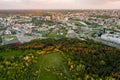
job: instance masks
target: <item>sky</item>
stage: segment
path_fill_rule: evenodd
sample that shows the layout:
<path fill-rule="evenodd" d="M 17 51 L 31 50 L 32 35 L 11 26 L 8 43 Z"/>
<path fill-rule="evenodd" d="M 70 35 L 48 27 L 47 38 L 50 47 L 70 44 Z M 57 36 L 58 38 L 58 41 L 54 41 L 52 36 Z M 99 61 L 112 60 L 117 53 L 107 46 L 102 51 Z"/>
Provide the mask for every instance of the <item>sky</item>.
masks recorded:
<path fill-rule="evenodd" d="M 0 0 L 0 9 L 120 9 L 120 0 Z"/>

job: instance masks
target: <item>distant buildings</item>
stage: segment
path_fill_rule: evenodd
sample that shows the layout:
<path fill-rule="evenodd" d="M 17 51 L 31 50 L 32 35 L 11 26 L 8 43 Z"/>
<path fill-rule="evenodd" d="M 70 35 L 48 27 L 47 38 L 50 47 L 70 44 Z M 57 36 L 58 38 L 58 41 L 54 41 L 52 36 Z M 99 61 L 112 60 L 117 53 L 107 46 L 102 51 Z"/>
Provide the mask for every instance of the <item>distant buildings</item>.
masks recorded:
<path fill-rule="evenodd" d="M 8 40 L 8 44 L 10 40 L 11 42 L 11 38 L 8 37 L 11 36 L 16 36 L 19 41 L 25 43 L 23 42 L 27 42 L 37 38 L 42 38 L 43 36 L 46 37 L 50 37 L 48 36 L 50 33 L 50 36 L 61 37 L 76 38 L 80 39 L 80 36 L 84 37 L 84 38 L 88 36 L 90 37 L 93 34 L 91 33 L 96 33 L 95 35 L 99 34 L 98 35 L 98 36 L 107 40 L 109 39 L 111 40 L 115 40 L 116 42 L 120 42 L 116 40 L 118 40 L 118 37 L 114 36 L 105 36 L 106 33 L 105 30 L 100 30 L 104 28 L 105 28 L 109 30 L 120 31 L 120 20 L 119 15 L 120 17 L 120 11 L 116 11 L 112 10 L 108 11 L 104 10 L 99 11 L 99 10 L 79 10 L 77 11 L 70 11 L 66 12 L 62 11 L 58 12 L 54 11 L 46 12 L 45 14 L 36 16 L 23 16 L 17 15 L 6 17 L 0 18 L 0 24 L 2 24 L 2 26 L 0 26 L 1 32 L 0 34 L 4 37 L 6 34 L 7 36 L 7 38 L 5 37 L 6 40 Z M 91 35 L 88 34 L 90 33 Z M 7 23 L 6 21 L 7 19 Z M 4 32 L 4 36 L 3 34 Z M 3 26 L 5 27 L 2 27 Z M 113 39 L 114 38 L 116 39 Z"/>
<path fill-rule="evenodd" d="M 13 39 L 15 40 L 12 40 L 4 42 L 4 45 L 9 44 L 22 44 L 22 42 L 21 42 L 17 39 Z"/>
<path fill-rule="evenodd" d="M 79 38 L 78 34 L 73 31 L 75 30 L 70 30 L 72 29 L 68 30 L 66 37 L 71 38 L 78 38 L 79 40 Z"/>
<path fill-rule="evenodd" d="M 10 30 L 6 30 L 4 33 L 4 34 L 9 35 L 11 35 L 11 31 Z"/>
<path fill-rule="evenodd" d="M 120 44 L 120 34 L 105 34 L 101 36 L 101 39 L 115 43 L 116 43 Z"/>

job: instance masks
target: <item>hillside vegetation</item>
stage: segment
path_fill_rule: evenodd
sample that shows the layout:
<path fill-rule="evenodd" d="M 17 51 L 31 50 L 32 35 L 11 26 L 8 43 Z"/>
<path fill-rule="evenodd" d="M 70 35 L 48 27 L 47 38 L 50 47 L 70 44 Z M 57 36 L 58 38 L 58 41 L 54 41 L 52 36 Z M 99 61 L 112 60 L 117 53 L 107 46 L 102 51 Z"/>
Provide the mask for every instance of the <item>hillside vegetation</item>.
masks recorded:
<path fill-rule="evenodd" d="M 0 46 L 0 80 L 119 80 L 120 78 L 120 49 L 118 49 L 101 44 L 103 43 L 98 43 L 91 40 L 82 41 L 77 39 L 73 39 L 63 38 L 61 39 L 55 40 L 57 39 L 48 39 L 38 40 L 34 40 L 28 43 L 17 45 L 8 45 Z"/>

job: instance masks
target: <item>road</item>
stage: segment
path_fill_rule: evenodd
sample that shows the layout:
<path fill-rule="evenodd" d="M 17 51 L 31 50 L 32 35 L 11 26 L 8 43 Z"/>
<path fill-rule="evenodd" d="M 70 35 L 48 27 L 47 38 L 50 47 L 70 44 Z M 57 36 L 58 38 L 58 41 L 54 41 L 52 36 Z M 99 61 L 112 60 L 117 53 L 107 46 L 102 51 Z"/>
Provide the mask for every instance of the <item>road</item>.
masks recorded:
<path fill-rule="evenodd" d="M 87 36 L 88 38 L 93 40 L 97 42 L 100 42 L 106 45 L 118 48 L 120 48 L 120 44 L 109 41 L 105 40 L 100 37 L 95 38 L 93 37 L 92 36 L 93 33 L 97 31 L 95 30 L 96 31 L 89 32 L 89 34 Z"/>
<path fill-rule="evenodd" d="M 41 39 L 45 39 L 45 37 L 33 36 L 28 36 L 23 34 L 25 33 L 17 33 L 16 35 L 19 41 L 23 43 L 27 42 L 31 42 L 29 41 L 40 38 Z"/>

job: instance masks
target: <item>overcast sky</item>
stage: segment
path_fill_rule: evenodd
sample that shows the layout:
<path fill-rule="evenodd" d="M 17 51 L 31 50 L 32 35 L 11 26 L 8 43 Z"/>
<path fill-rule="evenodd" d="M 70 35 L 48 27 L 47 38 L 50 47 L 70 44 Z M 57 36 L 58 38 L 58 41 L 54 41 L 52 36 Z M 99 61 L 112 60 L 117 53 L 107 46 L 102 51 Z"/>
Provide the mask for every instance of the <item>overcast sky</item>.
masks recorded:
<path fill-rule="evenodd" d="M 120 0 L 0 0 L 0 9 L 120 9 Z"/>

